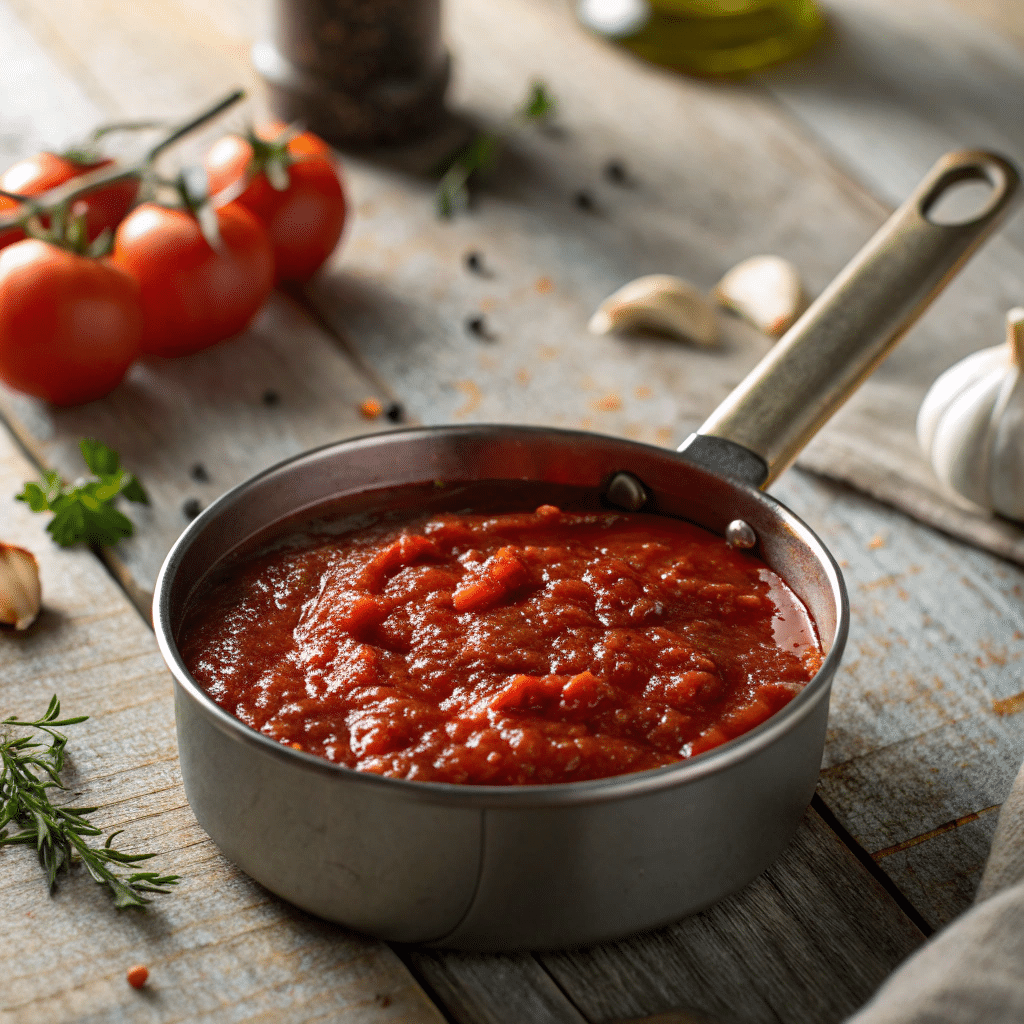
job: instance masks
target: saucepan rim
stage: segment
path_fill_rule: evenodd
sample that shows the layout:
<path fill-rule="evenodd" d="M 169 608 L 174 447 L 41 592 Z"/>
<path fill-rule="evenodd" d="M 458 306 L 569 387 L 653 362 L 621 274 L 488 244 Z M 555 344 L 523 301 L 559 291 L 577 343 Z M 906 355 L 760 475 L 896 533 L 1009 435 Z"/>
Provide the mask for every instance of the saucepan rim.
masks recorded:
<path fill-rule="evenodd" d="M 338 784 L 384 787 L 381 791 L 436 804 L 520 808 L 571 806 L 604 802 L 678 786 L 721 772 L 776 742 L 807 716 L 826 692 L 845 648 L 849 624 L 849 600 L 841 570 L 825 544 L 803 520 L 777 499 L 748 484 L 720 476 L 665 448 L 593 432 L 550 427 L 482 423 L 469 425 L 400 428 L 326 443 L 281 461 L 238 484 L 217 498 L 183 531 L 167 555 L 157 577 L 153 603 L 153 623 L 160 650 L 176 681 L 203 709 L 221 731 L 291 765 L 339 780 Z M 683 465 L 770 507 L 782 520 L 782 526 L 811 550 L 829 582 L 837 616 L 832 644 L 817 673 L 793 699 L 761 725 L 713 749 L 671 765 L 594 780 L 514 786 L 468 784 L 397 779 L 359 771 L 283 745 L 259 732 L 219 706 L 189 673 L 178 650 L 171 623 L 170 600 L 173 581 L 192 544 L 215 518 L 237 503 L 259 483 L 306 460 L 316 459 L 328 451 L 387 445 L 393 439 L 484 434 L 499 431 L 504 434 L 604 441 L 647 450 L 661 458 L 675 458 Z M 297 507 L 292 514 L 300 515 L 326 503 L 319 501 Z M 396 486 L 415 486 L 415 481 Z"/>

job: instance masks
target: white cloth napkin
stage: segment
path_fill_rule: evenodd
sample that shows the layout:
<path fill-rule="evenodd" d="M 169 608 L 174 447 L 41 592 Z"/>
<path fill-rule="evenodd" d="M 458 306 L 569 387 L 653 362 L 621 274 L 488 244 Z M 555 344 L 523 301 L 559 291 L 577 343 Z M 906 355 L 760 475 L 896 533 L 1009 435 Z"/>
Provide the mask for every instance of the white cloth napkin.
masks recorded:
<path fill-rule="evenodd" d="M 1024 772 L 1022 768 L 1000 813 L 991 851 L 974 907 L 940 932 L 908 959 L 890 978 L 869 1003 L 846 1024 L 1024 1024 Z"/>

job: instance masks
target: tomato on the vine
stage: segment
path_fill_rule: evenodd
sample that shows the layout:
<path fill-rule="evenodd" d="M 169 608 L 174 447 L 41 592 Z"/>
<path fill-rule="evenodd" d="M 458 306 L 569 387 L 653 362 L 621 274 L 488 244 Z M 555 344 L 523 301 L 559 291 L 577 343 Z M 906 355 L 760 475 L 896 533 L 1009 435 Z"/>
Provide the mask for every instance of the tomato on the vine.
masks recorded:
<path fill-rule="evenodd" d="M 103 397 L 121 381 L 139 351 L 142 326 L 139 286 L 133 278 L 106 259 L 91 258 L 37 239 L 25 239 L 0 250 L 0 380 L 15 389 L 62 406 L 77 404 Z"/>
<path fill-rule="evenodd" d="M 232 134 L 219 140 L 208 153 L 205 163 L 212 195 L 247 179 L 244 188 L 234 200 L 254 214 L 266 228 L 273 244 L 276 267 L 276 279 L 280 281 L 305 281 L 313 275 L 332 253 L 342 233 L 346 216 L 346 200 L 339 169 L 328 145 L 316 135 L 306 132 L 289 137 L 284 125 L 276 124 L 264 128 L 246 138 Z"/>
<path fill-rule="evenodd" d="M 94 170 L 111 165 L 114 161 L 108 158 L 82 159 L 42 151 L 13 165 L 0 175 L 0 189 L 23 195 L 38 195 Z M 114 230 L 127 213 L 138 194 L 138 180 L 126 179 L 99 188 L 72 203 L 70 214 L 72 218 L 85 215 L 86 233 L 89 240 L 94 240 L 106 229 Z M 20 229 L 15 228 L 0 232 L 0 248 L 26 237 Z M 17 211 L 18 203 L 0 196 L 0 216 L 6 216 Z"/>
<path fill-rule="evenodd" d="M 159 356 L 181 356 L 196 352 L 242 331 L 256 314 L 274 285 L 274 254 L 264 227 L 246 210 L 231 202 L 216 211 L 220 240 L 216 248 L 209 244 L 192 212 L 146 203 L 136 208 L 120 225 L 114 239 L 113 263 L 139 281 L 143 314 L 142 351 Z"/>

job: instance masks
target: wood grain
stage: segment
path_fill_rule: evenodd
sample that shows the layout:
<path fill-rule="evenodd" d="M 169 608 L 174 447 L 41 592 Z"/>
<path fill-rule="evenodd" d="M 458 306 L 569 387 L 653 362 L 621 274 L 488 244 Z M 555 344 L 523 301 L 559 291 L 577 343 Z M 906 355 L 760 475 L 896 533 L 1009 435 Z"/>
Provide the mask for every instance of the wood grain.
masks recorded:
<path fill-rule="evenodd" d="M 407 954 L 411 966 L 445 1008 L 455 1024 L 505 1024 L 512 1021 L 527 1021 L 531 1024 L 587 1024 L 587 1020 L 534 956 L 529 953 L 494 955 L 411 950 Z"/>
<path fill-rule="evenodd" d="M 843 568 L 851 596 L 852 620 L 847 653 L 834 685 L 820 792 L 829 807 L 934 928 L 967 908 L 982 871 L 995 814 L 958 823 L 1003 802 L 1024 756 L 1016 713 L 1000 713 L 1001 703 L 1021 692 L 1020 660 L 1024 654 L 1024 571 L 976 549 L 951 540 L 842 486 L 791 471 L 773 490 L 821 533 Z"/>
<path fill-rule="evenodd" d="M 178 771 L 170 677 L 141 618 L 89 550 L 57 550 L 44 531 L 45 520 L 11 498 L 31 469 L 0 427 L 0 517 L 3 539 L 30 548 L 40 561 L 45 612 L 24 634 L 0 627 L 0 716 L 38 717 L 55 691 L 67 715 L 90 714 L 89 722 L 69 728 L 69 801 L 100 807 L 93 820 L 105 830 L 125 829 L 117 844 L 128 852 L 156 852 L 153 869 L 183 876 L 173 895 L 157 896 L 145 911 L 115 911 L 107 894 L 78 867 L 48 897 L 44 877 L 30 850 L 0 849 L 0 878 L 4 923 L 0 936 L 0 960 L 6 969 L 0 993 L 0 1020 L 5 1024 L 51 1024 L 55 1020 L 160 1021 L 411 1021 L 440 1024 L 442 1018 L 388 947 L 288 908 L 223 859 L 197 824 L 185 800 Z M 149 965 L 152 981 L 141 994 L 127 986 L 124 972 L 135 962 Z"/>
<path fill-rule="evenodd" d="M 722 1021 L 759 1024 L 783 1020 L 838 1022 L 865 1002 L 882 980 L 920 942 L 920 934 L 894 906 L 884 911 L 885 894 L 846 849 L 829 842 L 831 833 L 811 810 L 793 842 L 777 862 L 738 895 L 669 928 L 611 945 L 577 952 L 542 955 L 541 960 L 589 1020 L 607 1020 L 678 1008 L 709 1014 Z M 842 877 L 842 887 L 831 883 Z M 732 979 L 743 976 L 742 986 Z"/>
<path fill-rule="evenodd" d="M 830 30 L 825 41 L 803 60 L 763 75 L 758 81 L 793 115 L 833 158 L 887 206 L 898 204 L 942 152 L 963 147 L 989 147 L 1021 163 L 1024 158 L 1020 97 L 1024 88 L 1024 47 L 1008 26 L 1022 27 L 1017 3 L 993 0 L 981 5 L 922 0 L 894 4 L 879 0 L 839 0 L 828 5 Z M 941 489 L 917 447 L 913 423 L 927 388 L 941 372 L 971 352 L 1003 341 L 1005 312 L 1020 302 L 1020 282 L 1024 273 L 1024 220 L 1016 215 L 972 263 L 882 368 L 802 456 L 801 465 L 843 479 L 955 536 L 980 543 L 1004 556 L 1024 563 L 1024 533 L 1019 526 L 983 512 Z M 976 16 L 979 6 L 1000 29 L 995 32 Z"/>
<path fill-rule="evenodd" d="M 192 495 L 203 501 L 272 460 L 363 427 L 354 405 L 370 393 L 394 394 L 423 422 L 498 420 L 581 426 L 665 444 L 683 437 L 764 351 L 765 341 L 733 320 L 723 320 L 729 359 L 653 339 L 596 339 L 583 330 L 588 313 L 608 291 L 640 272 L 671 269 L 707 287 L 733 262 L 760 250 L 791 256 L 816 292 L 882 220 L 888 198 L 865 171 L 852 181 L 792 117 L 758 87 L 691 82 L 639 64 L 578 32 L 563 6 L 543 0 L 451 0 L 449 34 L 460 60 L 455 99 L 483 124 L 501 126 L 535 74 L 546 79 L 561 102 L 561 135 L 514 129 L 499 170 L 484 184 L 473 216 L 441 224 L 432 214 L 430 182 L 362 160 L 347 165 L 357 218 L 331 271 L 302 297 L 331 326 L 331 337 L 287 298 L 278 298 L 249 336 L 193 360 L 140 366 L 121 395 L 65 415 L 7 395 L 3 407 L 34 454 L 75 476 L 77 437 L 90 432 L 119 447 L 158 497 L 154 513 L 116 562 L 140 602 L 166 549 L 183 525 L 180 502 Z M 1001 801 L 1018 754 L 1013 718 L 991 708 L 1024 689 L 1015 674 L 1022 574 L 986 554 L 959 546 L 847 489 L 796 473 L 785 477 L 778 492 L 809 519 L 845 564 L 857 610 L 847 667 L 837 679 L 822 792 L 832 811 L 932 923 L 941 923 L 967 904 L 993 815 L 944 828 Z M 913 930 L 812 816 L 793 850 L 770 875 L 720 909 L 652 937 L 544 961 L 557 987 L 535 960 L 416 954 L 414 964 L 457 1019 L 517 1020 L 523 1005 L 554 1020 L 601 1019 L 683 1005 L 751 1020 L 833 1019 L 852 1008 L 916 940 Z M 18 0 L 0 11 L 19 33 L 22 74 L 53 76 L 4 145 L 10 158 L 41 143 L 34 124 L 54 135 L 74 119 L 190 109 L 227 85 L 249 80 L 246 46 L 265 24 L 258 5 L 233 3 Z M 993 248 L 909 340 L 905 364 L 939 369 L 950 349 L 992 330 L 1021 277 L 1020 256 L 1007 241 Z M 859 415 L 904 425 L 910 413 L 899 389 L 881 377 Z M 833 429 L 820 468 L 858 432 L 853 412 Z M 625 159 L 634 182 L 623 189 L 604 178 L 601 167 L 612 157 Z M 467 316 L 485 316 L 494 340 L 484 343 L 465 332 Z M 480 251 L 493 276 L 470 275 L 462 261 L 467 250 Z M 272 411 L 260 405 L 263 389 L 279 386 L 284 400 Z M 918 109 L 903 127 L 915 139 L 930 115 Z M 188 477 L 197 460 L 212 477 L 205 490 Z M 596 199 L 593 214 L 573 204 L 581 187 Z M 886 464 L 874 436 L 860 454 Z M 805 960 L 815 980 L 802 995 L 797 988 Z M 0 67 L 0 92 L 13 93 L 18 82 Z M 901 459 L 910 451 L 905 433 L 891 442 Z M 217 986 L 204 975 L 205 999 Z"/>

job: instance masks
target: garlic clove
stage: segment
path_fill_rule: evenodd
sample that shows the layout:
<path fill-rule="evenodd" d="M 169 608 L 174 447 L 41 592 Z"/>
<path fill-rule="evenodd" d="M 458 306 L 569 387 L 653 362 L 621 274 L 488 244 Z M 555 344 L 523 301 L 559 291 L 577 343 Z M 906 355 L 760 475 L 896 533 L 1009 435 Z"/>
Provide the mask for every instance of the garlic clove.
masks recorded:
<path fill-rule="evenodd" d="M 638 278 L 623 286 L 603 301 L 589 322 L 589 330 L 596 334 L 627 331 L 634 328 L 643 328 L 691 341 L 703 346 L 713 346 L 718 338 L 718 324 L 714 309 L 697 289 L 687 281 L 671 275 L 655 274 Z"/>
<path fill-rule="evenodd" d="M 721 305 L 733 311 L 771 337 L 780 337 L 795 321 L 806 306 L 802 283 L 797 268 L 789 261 L 775 255 L 758 255 L 742 261 L 727 272 L 715 288 L 714 296 Z"/>
<path fill-rule="evenodd" d="M 41 589 L 37 561 L 32 553 L 22 548 L 0 542 L 0 624 L 12 625 L 19 630 L 27 629 L 37 617 L 41 607 Z"/>

